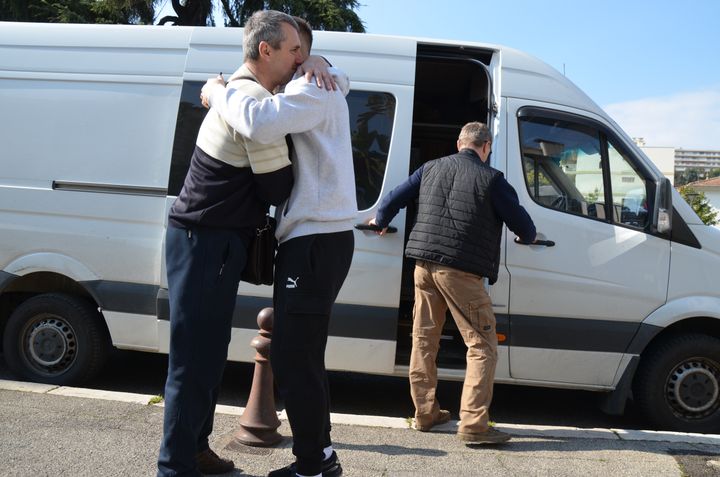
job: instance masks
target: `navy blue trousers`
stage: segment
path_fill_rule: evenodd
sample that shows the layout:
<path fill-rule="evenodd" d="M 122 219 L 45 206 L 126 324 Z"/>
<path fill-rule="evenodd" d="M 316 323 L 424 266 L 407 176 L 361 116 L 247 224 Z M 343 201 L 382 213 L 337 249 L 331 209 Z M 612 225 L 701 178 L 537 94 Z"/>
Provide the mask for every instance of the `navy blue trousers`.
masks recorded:
<path fill-rule="evenodd" d="M 246 262 L 247 246 L 245 240 L 237 231 L 201 228 L 189 230 L 168 226 L 166 240 L 166 265 L 168 280 L 170 312 L 170 344 L 168 374 L 165 388 L 164 431 L 158 462 L 158 476 L 199 476 L 195 461 L 196 454 L 208 448 L 208 437 L 212 431 L 215 408 L 231 335 L 232 318 L 240 276 Z"/>
<path fill-rule="evenodd" d="M 296 457 L 298 474 L 315 475 L 321 472 L 323 448 L 330 445 L 330 397 L 324 360 L 331 309 L 350 268 L 354 247 L 354 237 L 351 231 L 297 237 L 281 244 L 276 259 L 274 294 L 274 319 L 272 335 L 271 362 L 280 397 L 284 402 L 293 436 L 293 452 Z"/>

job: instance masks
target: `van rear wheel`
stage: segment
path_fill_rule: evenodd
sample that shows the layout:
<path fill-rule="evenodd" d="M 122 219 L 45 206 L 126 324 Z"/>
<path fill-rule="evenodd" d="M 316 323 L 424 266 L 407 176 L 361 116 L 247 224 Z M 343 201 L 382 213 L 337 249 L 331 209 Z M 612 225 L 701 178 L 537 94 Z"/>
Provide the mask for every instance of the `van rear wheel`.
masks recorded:
<path fill-rule="evenodd" d="M 686 333 L 669 337 L 653 345 L 642 355 L 634 387 L 634 398 L 644 416 L 658 428 L 700 433 L 715 432 L 720 428 L 720 339 L 697 333 Z"/>
<path fill-rule="evenodd" d="M 92 378 L 99 372 L 107 358 L 110 349 L 110 345 L 107 332 L 101 317 L 95 307 L 87 300 L 67 294 L 53 293 L 35 296 L 22 303 L 9 317 L 3 339 L 3 346 L 6 363 L 15 374 L 27 380 L 61 385 L 80 384 Z"/>

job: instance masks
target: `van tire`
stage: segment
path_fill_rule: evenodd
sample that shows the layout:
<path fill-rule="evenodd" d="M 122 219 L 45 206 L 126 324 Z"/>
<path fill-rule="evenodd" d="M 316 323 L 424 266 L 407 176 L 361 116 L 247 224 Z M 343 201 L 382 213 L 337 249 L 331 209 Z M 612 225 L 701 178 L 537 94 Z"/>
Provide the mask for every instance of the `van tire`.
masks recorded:
<path fill-rule="evenodd" d="M 22 378 L 30 381 L 61 385 L 74 385 L 83 383 L 93 378 L 100 371 L 108 356 L 111 347 L 109 337 L 101 316 L 93 304 L 86 300 L 72 295 L 57 293 L 49 293 L 30 298 L 17 307 L 9 317 L 3 338 L 3 345 L 5 361 L 12 372 Z"/>
<path fill-rule="evenodd" d="M 634 399 L 643 415 L 658 428 L 685 432 L 714 433 L 720 428 L 720 339 L 699 333 L 685 333 L 670 336 L 652 345 L 642 355 L 633 390 Z"/>

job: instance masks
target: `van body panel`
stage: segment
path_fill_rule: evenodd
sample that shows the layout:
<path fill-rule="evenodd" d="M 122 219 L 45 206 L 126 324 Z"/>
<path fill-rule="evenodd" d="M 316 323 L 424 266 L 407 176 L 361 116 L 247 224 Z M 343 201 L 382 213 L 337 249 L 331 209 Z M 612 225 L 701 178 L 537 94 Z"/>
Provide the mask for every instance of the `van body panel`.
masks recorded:
<path fill-rule="evenodd" d="M 3 71 L 0 76 L 9 71 L 27 72 L 40 71 L 47 73 L 56 72 L 71 75 L 84 75 L 76 79 L 83 81 L 93 74 L 128 76 L 162 76 L 177 77 L 181 75 L 184 67 L 186 51 L 191 29 L 185 28 L 160 28 L 148 26 L 94 25 L 70 25 L 35 23 L 15 23 L 3 22 L 0 34 L 0 54 L 3 59 Z"/>
<path fill-rule="evenodd" d="M 508 141 L 508 179 L 517 191 L 521 202 L 535 222 L 540 234 L 556 242 L 554 247 L 525 246 L 506 240 L 505 256 L 511 279 L 509 308 L 511 336 L 527 321 L 517 319 L 525 314 L 541 321 L 544 317 L 586 320 L 591 329 L 594 319 L 606 322 L 635 323 L 635 327 L 656 309 L 665 303 L 670 263 L 670 241 L 639 231 L 579 215 L 574 215 L 542 205 L 532 199 L 525 182 L 519 141 Z M 593 373 L 581 372 L 582 365 L 572 360 L 564 349 L 532 351 L 510 346 L 511 377 L 592 384 L 612 384 L 625 347 L 603 356 L 603 369 Z M 520 138 L 517 114 L 522 107 L 533 106 L 570 113 L 605 124 L 602 118 L 570 107 L 509 98 L 507 113 L 507 137 Z M 554 366 L 537 366 L 539 358 L 552 360 Z M 631 334 L 621 337 L 626 347 L 632 338 Z"/>
<path fill-rule="evenodd" d="M 151 315 L 141 315 L 108 310 L 104 309 L 102 313 L 108 328 L 114 346 L 121 349 L 133 349 L 142 351 L 155 352 L 159 352 L 158 325 L 158 321 Z"/>
<path fill-rule="evenodd" d="M 658 310 L 659 314 L 653 317 L 656 321 L 651 323 L 662 326 L 665 320 L 672 319 L 673 314 L 679 318 L 690 315 L 720 318 L 720 287 L 717 276 L 717 272 L 720 268 L 720 229 L 705 225 L 687 224 L 690 229 L 702 246 L 700 249 L 672 242 L 672 256 L 668 294 L 668 311 Z"/>
<path fill-rule="evenodd" d="M 333 336 L 328 336 L 325 364 L 327 369 L 332 370 L 351 371 L 389 375 L 394 373 L 395 341 L 372 340 Z M 239 328 L 233 327 L 231 334 L 231 340 L 228 353 L 228 359 L 232 361 L 252 362 L 256 353 L 255 349 L 251 346 L 251 341 L 257 337 L 258 329 Z M 169 321 L 158 320 L 158 352 L 169 353 Z"/>
<path fill-rule="evenodd" d="M 14 91 L 13 95 L 3 95 L 4 106 L 0 112 L 0 120 L 4 124 L 26 124 L 14 134 L 6 136 L 3 141 L 7 151 L 14 156 L 12 163 L 3 168 L 3 180 L 20 180 L 50 187 L 53 181 L 112 184 L 166 188 L 175 119 L 180 90 L 178 84 L 151 84 L 144 82 L 136 83 L 117 77 L 112 81 L 96 81 L 92 78 L 46 78 L 18 79 L 4 77 L 0 72 L 0 84 L 8 91 Z M 139 115 L 145 116 L 143 127 L 126 119 Z M 45 114 L 48 107 L 56 108 L 63 113 L 60 117 Z M 73 128 L 58 127 L 58 121 L 68 124 Z M 63 161 L 47 160 L 54 157 L 62 157 Z M 96 122 L 102 122 L 103 128 L 95 127 Z M 38 135 L 42 136 L 42 141 L 37 141 Z"/>
<path fill-rule="evenodd" d="M 3 243 L 0 258 L 0 268 L 11 273 L 25 274 L 31 271 L 55 271 L 63 273 L 78 281 L 103 279 L 132 283 L 158 283 L 164 204 L 164 198 L 142 196 L 61 191 L 54 191 L 49 187 L 43 189 L 6 187 L 0 177 L 0 210 L 3 224 Z M 9 263 L 20 260 L 10 268 Z"/>
<path fill-rule="evenodd" d="M 386 37 L 379 35 L 349 34 L 337 32 L 319 31 L 314 33 L 313 53 L 327 58 L 334 65 L 340 68 L 347 73 L 351 80 L 351 88 L 356 89 L 355 82 L 361 82 L 410 86 L 414 84 L 415 63 L 417 44 L 416 39 L 409 38 Z"/>
<path fill-rule="evenodd" d="M 613 383 L 623 353 L 614 353 L 591 351 L 561 350 L 538 348 L 528 348 L 511 346 L 510 350 L 511 374 L 512 378 L 568 383 L 589 384 L 610 387 Z M 519 362 L 518 366 L 514 365 Z"/>
<path fill-rule="evenodd" d="M 550 103 L 558 103 L 587 111 L 596 111 L 601 110 L 586 94 L 559 72 L 542 61 L 530 55 L 514 49 L 503 47 L 501 51 L 502 79 L 500 86 L 500 92 L 503 97 L 510 98 L 519 98 Z"/>
<path fill-rule="evenodd" d="M 507 263 L 512 279 L 510 313 L 518 314 L 640 322 L 666 301 L 667 279 L 670 262 L 670 241 L 638 231 L 581 216 L 569 214 L 540 205 L 531 198 L 526 187 L 521 164 L 519 143 L 509 141 L 508 158 L 508 179 L 515 187 L 522 203 L 537 225 L 538 231 L 556 242 L 556 247 L 527 247 L 508 240 L 506 250 Z M 508 135 L 519 138 L 515 116 L 520 107 L 540 104 L 511 99 L 508 111 Z M 553 105 L 543 105 L 564 111 L 578 113 L 570 108 Z M 556 305 L 562 301 L 562 308 Z"/>
<path fill-rule="evenodd" d="M 707 317 L 720 319 L 720 297 L 714 296 L 703 296 L 693 292 L 692 296 L 681 297 L 669 300 L 667 303 L 649 315 L 643 324 L 652 325 L 662 329 L 685 319 L 699 317 Z"/>
<path fill-rule="evenodd" d="M 12 279 L 23 276 L 36 272 L 51 272 L 66 276 L 76 281 L 91 280 L 99 278 L 82 263 L 76 259 L 63 254 L 51 252 L 38 252 L 18 256 L 10 262 L 3 266 L 4 272 L 8 274 Z M 8 283 L 12 280 L 8 277 Z"/>

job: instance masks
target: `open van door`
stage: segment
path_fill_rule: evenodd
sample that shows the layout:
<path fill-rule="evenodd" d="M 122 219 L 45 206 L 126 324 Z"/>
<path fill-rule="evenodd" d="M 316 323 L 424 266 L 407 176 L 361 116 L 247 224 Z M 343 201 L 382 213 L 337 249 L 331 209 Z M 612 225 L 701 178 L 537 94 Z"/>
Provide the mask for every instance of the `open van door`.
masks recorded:
<path fill-rule="evenodd" d="M 419 43 L 417 47 L 413 104 L 411 152 L 409 167 L 403 180 L 424 163 L 457 152 L 457 139 L 463 125 L 472 121 L 480 121 L 488 124 L 496 138 L 505 133 L 498 127 L 497 114 L 497 97 L 493 82 L 493 72 L 498 70 L 496 50 L 490 48 L 427 43 Z M 413 275 L 415 264 L 415 259 L 405 259 L 403 263 L 402 287 L 400 297 L 397 362 L 399 371 L 408 365 L 411 351 L 412 316 L 414 297 Z M 467 348 L 449 312 L 441 336 L 441 344 L 437 359 L 438 373 L 441 378 L 464 379 Z M 508 281 L 506 268 L 500 267 L 498 282 L 489 291 L 497 321 L 499 342 L 496 378 L 502 380 L 508 377 L 507 348 L 503 340 L 507 326 Z M 392 224 L 404 224 L 404 237 L 406 243 L 411 228 L 415 222 L 416 206 L 408 205 L 406 218 L 397 217 Z M 497 140 L 493 150 L 496 157 L 505 157 L 501 141 Z M 504 170 L 504 164 L 493 163 L 493 167 Z"/>
<path fill-rule="evenodd" d="M 658 186 L 663 179 L 636 157 L 632 148 L 602 118 L 559 105 L 508 99 L 508 178 L 518 192 L 521 201 L 535 222 L 540 238 L 553 239 L 555 247 L 521 245 L 506 239 L 506 261 L 510 276 L 510 371 L 512 378 L 529 381 L 579 384 L 599 388 L 615 386 L 617 369 L 623 370 L 629 359 L 624 353 L 642 320 L 666 301 L 670 258 L 670 242 L 658 225 Z"/>

